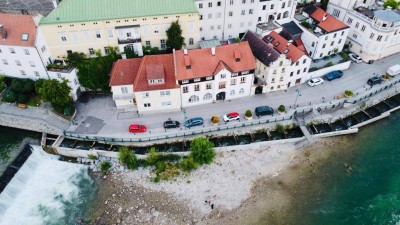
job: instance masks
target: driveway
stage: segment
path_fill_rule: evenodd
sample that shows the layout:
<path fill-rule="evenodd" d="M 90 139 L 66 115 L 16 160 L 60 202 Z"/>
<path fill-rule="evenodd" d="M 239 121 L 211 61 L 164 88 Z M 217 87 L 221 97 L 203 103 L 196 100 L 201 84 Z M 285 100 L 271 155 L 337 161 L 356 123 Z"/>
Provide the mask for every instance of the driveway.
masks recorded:
<path fill-rule="evenodd" d="M 306 83 L 297 86 L 286 91 L 281 91 L 265 94 L 250 96 L 244 98 L 227 101 L 219 101 L 215 103 L 185 108 L 187 118 L 196 117 L 203 117 L 205 122 L 204 127 L 211 127 L 210 120 L 213 115 L 219 116 L 221 125 L 223 115 L 232 111 L 236 111 L 243 116 L 246 109 L 250 109 L 254 112 L 255 107 L 263 105 L 269 105 L 275 109 L 281 104 L 285 105 L 288 110 L 294 106 L 297 94 L 296 88 L 301 95 L 297 100 L 297 105 L 302 106 L 314 105 L 334 100 L 338 94 L 344 93 L 345 90 L 351 90 L 355 94 L 361 94 L 366 91 L 369 87 L 366 83 L 369 78 L 375 73 L 384 74 L 389 67 L 400 61 L 400 55 L 396 55 L 376 61 L 374 64 L 368 64 L 362 63 L 358 64 L 352 63 L 349 69 L 345 71 L 342 78 L 331 81 L 326 81 L 321 85 L 313 87 L 309 87 Z M 164 121 L 170 119 L 180 121 L 182 125 L 185 118 L 185 113 L 181 111 L 173 112 L 141 115 L 137 115 L 136 112 L 125 112 L 117 110 L 111 96 L 95 96 L 89 100 L 87 104 L 78 103 L 77 108 L 76 125 L 71 126 L 68 131 L 79 131 L 90 130 L 93 135 L 104 137 L 135 138 L 148 136 L 154 134 L 171 134 L 181 129 L 172 129 L 165 131 L 162 126 Z M 132 123 L 136 123 L 145 124 L 148 128 L 148 132 L 141 134 L 132 134 L 128 133 L 128 126 Z M 93 123 L 93 118 L 97 118 L 99 123 L 105 123 L 101 127 L 97 125 L 96 129 L 89 129 L 85 121 L 89 117 Z M 80 126 L 86 126 L 85 129 L 78 129 Z M 238 123 L 238 121 L 233 121 L 228 124 Z M 272 117 L 267 115 L 265 118 Z"/>

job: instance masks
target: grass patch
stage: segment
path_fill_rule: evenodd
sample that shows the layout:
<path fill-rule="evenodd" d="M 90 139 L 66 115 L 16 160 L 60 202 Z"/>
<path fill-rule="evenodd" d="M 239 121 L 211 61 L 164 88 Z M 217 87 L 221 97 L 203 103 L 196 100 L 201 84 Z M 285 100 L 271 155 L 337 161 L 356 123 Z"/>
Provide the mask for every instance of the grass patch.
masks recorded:
<path fill-rule="evenodd" d="M 27 103 L 28 106 L 31 106 L 36 107 L 40 105 L 41 101 L 40 97 L 36 95 L 35 95 L 30 98 L 29 99 Z"/>

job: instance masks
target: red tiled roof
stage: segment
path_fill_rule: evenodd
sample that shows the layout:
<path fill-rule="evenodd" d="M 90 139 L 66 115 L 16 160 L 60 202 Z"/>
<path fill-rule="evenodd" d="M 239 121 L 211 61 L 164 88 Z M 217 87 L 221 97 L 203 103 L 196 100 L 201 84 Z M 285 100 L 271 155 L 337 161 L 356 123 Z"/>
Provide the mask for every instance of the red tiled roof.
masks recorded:
<path fill-rule="evenodd" d="M 143 58 L 132 58 L 130 59 L 120 59 L 114 63 L 111 71 L 110 80 L 110 86 L 127 85 L 133 85 L 135 79 L 141 62 Z"/>
<path fill-rule="evenodd" d="M 134 91 L 137 92 L 146 91 L 159 90 L 179 88 L 179 85 L 177 85 L 175 77 L 174 65 L 173 56 L 172 54 L 164 54 L 160 55 L 148 55 L 143 57 L 139 70 L 134 83 Z M 157 67 L 158 69 L 163 68 L 164 77 L 165 81 L 163 84 L 148 84 L 148 76 L 147 72 L 148 72 L 145 68 L 149 66 L 149 65 Z"/>
<path fill-rule="evenodd" d="M 344 23 L 332 16 L 328 13 L 326 12 L 322 9 L 321 8 L 317 8 L 310 16 L 314 19 L 318 21 L 319 21 L 318 27 L 319 27 L 327 32 L 331 32 L 346 28 L 348 28 L 348 26 Z M 326 16 L 326 18 L 323 22 L 323 17 Z"/>
<path fill-rule="evenodd" d="M 285 54 L 285 50 L 289 50 L 288 51 L 285 56 L 293 62 L 297 62 L 305 53 L 291 43 L 290 42 L 288 46 L 288 41 L 280 35 L 274 31 L 273 31 L 262 39 L 267 43 L 271 43 L 275 49 L 276 50 L 281 54 Z M 270 38 L 268 37 L 272 37 L 272 39 Z"/>
<path fill-rule="evenodd" d="M 175 54 L 176 60 L 176 64 L 177 80 L 185 80 L 187 79 L 204 77 L 213 75 L 219 71 L 222 67 L 226 67 L 234 72 L 244 71 L 247 70 L 251 70 L 256 68 L 255 59 L 252 53 L 249 45 L 247 41 L 228 45 L 226 45 L 216 47 L 215 56 L 211 56 L 211 49 L 202 49 L 188 50 L 187 58 L 190 58 L 190 60 L 185 58 L 183 50 L 178 50 Z M 191 69 L 186 69 L 186 65 L 190 61 Z M 236 62 L 235 57 L 240 57 L 240 61 Z M 224 65 L 221 65 L 220 62 L 223 62 Z"/>
<path fill-rule="evenodd" d="M 146 70 L 146 75 L 148 80 L 151 79 L 165 79 L 164 68 L 163 64 L 147 64 L 145 68 Z"/>
<path fill-rule="evenodd" d="M 295 44 L 297 48 L 303 52 L 308 56 L 308 53 L 304 46 L 304 45 L 301 39 L 296 39 L 295 41 L 294 39 L 294 44 Z"/>
<path fill-rule="evenodd" d="M 7 37 L 5 40 L 0 37 L 0 45 L 17 46 L 26 46 L 33 47 L 35 46 L 36 32 L 36 25 L 34 21 L 32 16 L 28 15 L 10 14 L 0 14 L 0 24 L 3 24 L 4 29 L 7 31 Z M 22 38 L 22 34 L 28 34 L 28 40 L 23 42 Z"/>

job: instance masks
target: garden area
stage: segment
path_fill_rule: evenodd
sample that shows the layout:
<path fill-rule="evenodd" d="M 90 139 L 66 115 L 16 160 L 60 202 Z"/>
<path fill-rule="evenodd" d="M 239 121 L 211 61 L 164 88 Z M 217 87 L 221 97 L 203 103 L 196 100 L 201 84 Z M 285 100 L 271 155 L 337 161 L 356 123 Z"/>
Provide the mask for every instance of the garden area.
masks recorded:
<path fill-rule="evenodd" d="M 349 61 L 350 59 L 348 55 L 348 53 L 340 52 L 342 53 L 335 53 L 329 56 L 326 56 L 321 59 L 319 59 L 313 60 L 310 66 L 309 72 L 317 71 L 317 70 L 332 66 L 345 62 Z"/>

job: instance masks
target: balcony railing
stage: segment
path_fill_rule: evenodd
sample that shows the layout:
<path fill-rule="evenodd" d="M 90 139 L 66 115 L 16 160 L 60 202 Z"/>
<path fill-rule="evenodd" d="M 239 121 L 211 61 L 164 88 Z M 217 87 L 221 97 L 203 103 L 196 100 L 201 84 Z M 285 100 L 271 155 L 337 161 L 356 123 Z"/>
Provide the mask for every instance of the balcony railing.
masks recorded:
<path fill-rule="evenodd" d="M 126 44 L 135 43 L 139 43 L 141 42 L 141 38 L 135 38 L 137 39 L 131 38 L 127 38 L 129 39 L 118 39 L 118 44 Z"/>

